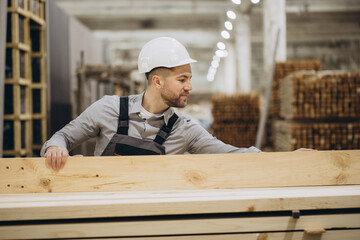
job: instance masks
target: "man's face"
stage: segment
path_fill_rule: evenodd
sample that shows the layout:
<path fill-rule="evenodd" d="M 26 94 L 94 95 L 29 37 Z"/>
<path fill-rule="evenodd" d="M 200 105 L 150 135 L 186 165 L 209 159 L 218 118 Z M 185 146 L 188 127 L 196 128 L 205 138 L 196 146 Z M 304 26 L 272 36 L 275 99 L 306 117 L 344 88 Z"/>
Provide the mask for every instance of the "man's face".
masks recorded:
<path fill-rule="evenodd" d="M 161 91 L 161 96 L 163 100 L 168 106 L 173 107 L 182 108 L 187 105 L 187 98 L 189 93 L 192 89 L 191 80 L 192 74 L 190 64 L 179 66 L 171 69 L 165 78 L 163 87 Z"/>

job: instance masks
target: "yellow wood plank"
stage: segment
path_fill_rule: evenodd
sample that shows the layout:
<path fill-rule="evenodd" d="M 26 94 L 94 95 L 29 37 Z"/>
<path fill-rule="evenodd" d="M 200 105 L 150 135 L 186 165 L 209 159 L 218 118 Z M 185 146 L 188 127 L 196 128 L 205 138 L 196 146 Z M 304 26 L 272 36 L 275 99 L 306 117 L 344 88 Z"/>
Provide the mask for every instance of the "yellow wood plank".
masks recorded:
<path fill-rule="evenodd" d="M 22 50 L 26 52 L 30 51 L 30 46 L 26 44 L 22 43 L 6 43 L 6 47 L 9 48 L 13 48 Z"/>
<path fill-rule="evenodd" d="M 113 238 L 110 239 L 115 240 L 281 240 L 332 240 L 352 240 L 359 239 L 360 234 L 360 230 L 350 229 L 352 230 L 327 230 L 324 234 L 320 235 L 309 235 L 302 232 L 272 232 L 258 233 L 236 234 L 196 235 L 179 236 L 149 237 Z M 109 240 L 109 238 L 96 238 L 96 240 Z M 84 240 L 89 240 L 91 239 L 81 239 Z M 93 237 L 91 240 L 94 240 Z"/>
<path fill-rule="evenodd" d="M 31 55 L 31 57 L 42 58 L 46 56 L 46 53 L 38 52 L 32 52 Z"/>
<path fill-rule="evenodd" d="M 29 220 L 52 219 L 85 218 L 114 217 L 142 216 L 159 215 L 194 214 L 272 211 L 326 209 L 360 208 L 360 185 L 355 186 L 315 187 L 260 188 L 244 189 L 193 190 L 128 192 L 60 193 L 12 194 L 0 194 L 0 221 Z"/>
<path fill-rule="evenodd" d="M 29 114 L 22 114 L 18 115 L 13 114 L 9 115 L 5 115 L 4 117 L 4 120 L 27 120 L 31 119 L 31 115 Z"/>
<path fill-rule="evenodd" d="M 30 15 L 29 16 L 31 19 L 32 20 L 38 24 L 41 25 L 45 25 L 45 21 L 38 16 L 32 13 L 32 12 L 28 14 Z"/>
<path fill-rule="evenodd" d="M 326 229 L 337 228 L 360 228 L 360 214 L 339 214 L 337 215 L 304 216 L 297 219 L 290 217 L 279 217 L 227 218 L 202 219 L 148 220 L 107 222 L 71 223 L 49 224 L 0 226 L 0 236 L 5 239 L 18 239 L 71 238 L 102 237 L 119 237 L 142 236 L 189 234 L 221 233 L 240 233 L 266 231 L 282 231 L 303 230 L 309 228 L 322 228 Z"/>
<path fill-rule="evenodd" d="M 324 185 L 339 185 L 360 184 L 360 150 L 343 151 L 294 152 L 280 153 L 217 154 L 189 155 L 139 156 L 115 157 L 73 157 L 69 158 L 65 168 L 60 171 L 56 172 L 46 166 L 46 160 L 42 158 L 32 158 L 0 159 L 0 193 L 63 192 L 123 191 L 169 190 L 192 189 L 214 189 L 260 187 L 315 186 Z M 12 187 L 7 187 L 8 183 Z"/>

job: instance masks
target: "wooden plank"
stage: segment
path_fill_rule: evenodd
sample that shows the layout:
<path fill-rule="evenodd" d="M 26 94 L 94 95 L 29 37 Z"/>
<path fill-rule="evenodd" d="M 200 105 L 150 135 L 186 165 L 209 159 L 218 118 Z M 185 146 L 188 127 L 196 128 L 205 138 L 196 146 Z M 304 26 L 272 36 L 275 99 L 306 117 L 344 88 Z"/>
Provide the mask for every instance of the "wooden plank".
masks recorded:
<path fill-rule="evenodd" d="M 299 210 L 322 209 L 360 208 L 360 185 L 355 186 L 317 187 L 265 188 L 241 189 L 193 190 L 128 192 L 84 193 L 47 193 L 25 194 L 0 194 L 0 221 L 55 219 L 84 218 L 117 217 L 163 215 L 220 213 L 249 212 Z"/>
<path fill-rule="evenodd" d="M 281 239 L 288 240 L 337 240 L 352 240 L 357 239 L 360 234 L 360 230 L 356 229 L 357 230 L 327 230 L 324 234 L 318 235 L 310 235 L 303 232 L 275 232 L 236 234 L 227 234 L 205 235 L 198 235 L 176 236 L 164 236 L 148 237 L 114 238 L 110 238 L 113 240 L 277 240 Z M 109 238 L 96 238 L 96 240 L 109 240 Z M 89 240 L 91 239 L 82 239 L 85 240 Z M 91 240 L 94 240 L 92 237 Z"/>
<path fill-rule="evenodd" d="M 64 169 L 56 172 L 47 167 L 45 158 L 26 158 L 0 159 L 0 193 L 78 192 L 107 191 L 129 191 L 199 189 L 215 189 L 257 187 L 317 186 L 322 185 L 339 185 L 360 184 L 360 150 L 351 150 L 347 151 L 331 151 L 279 153 L 215 154 L 191 155 L 140 156 L 114 157 L 70 157 Z"/>
<path fill-rule="evenodd" d="M 0 225 L 0 236 L 5 239 L 17 239 L 72 238 L 101 237 L 117 237 L 170 235 L 187 234 L 231 233 L 240 233 L 266 231 L 284 231 L 303 230 L 309 228 L 322 228 L 326 229 L 337 228 L 360 228 L 360 214 L 338 214 L 336 215 L 324 215 L 304 216 L 297 219 L 290 217 L 257 217 L 245 218 L 247 217 L 187 219 L 145 220 L 127 221 L 125 220 L 98 222 L 55 223 L 30 225 Z"/>

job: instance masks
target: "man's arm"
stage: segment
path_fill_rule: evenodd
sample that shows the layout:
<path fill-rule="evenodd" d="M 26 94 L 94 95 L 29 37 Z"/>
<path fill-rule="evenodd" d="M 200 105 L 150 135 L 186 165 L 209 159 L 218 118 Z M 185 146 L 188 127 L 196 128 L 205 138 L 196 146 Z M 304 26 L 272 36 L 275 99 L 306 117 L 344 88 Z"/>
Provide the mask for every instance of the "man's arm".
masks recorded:
<path fill-rule="evenodd" d="M 92 137 L 94 137 L 98 134 L 99 130 L 98 121 L 101 116 L 101 109 L 103 108 L 102 99 L 101 99 L 89 107 L 80 115 L 60 130 L 53 135 L 43 146 L 41 150 L 41 156 L 46 157 L 48 164 L 55 170 L 59 170 L 64 166 L 69 155 L 69 152 L 81 143 Z"/>
<path fill-rule="evenodd" d="M 255 147 L 245 148 L 238 148 L 223 142 L 214 137 L 209 133 L 201 126 L 193 121 L 189 121 L 188 124 L 189 124 L 187 134 L 188 132 L 189 148 L 189 152 L 193 154 L 198 154 L 221 153 L 257 153 L 262 151 Z"/>

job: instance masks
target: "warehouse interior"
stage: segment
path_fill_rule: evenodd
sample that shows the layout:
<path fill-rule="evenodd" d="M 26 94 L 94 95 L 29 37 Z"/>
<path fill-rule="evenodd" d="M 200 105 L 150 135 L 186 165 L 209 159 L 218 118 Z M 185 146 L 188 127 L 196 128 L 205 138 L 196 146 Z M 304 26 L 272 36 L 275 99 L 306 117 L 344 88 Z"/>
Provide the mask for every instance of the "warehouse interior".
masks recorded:
<path fill-rule="evenodd" d="M 184 45 L 192 58 L 198 61 L 192 65 L 192 90 L 186 108 L 176 110 L 181 114 L 191 117 L 217 138 L 236 147 L 249 147 L 255 145 L 265 151 L 290 151 L 302 147 L 322 150 L 359 149 L 360 135 L 359 125 L 360 113 L 359 71 L 360 67 L 360 1 L 356 0 L 279 0 L 275 1 L 253 0 L 184 0 L 171 2 L 158 0 L 106 1 L 84 0 L 80 1 L 58 0 L 43 1 L 9 0 L 1 5 L 1 70 L 6 73 L 0 84 L 5 97 L 1 108 L 2 130 L 2 153 L 3 157 L 39 156 L 41 145 L 55 133 L 102 96 L 115 94 L 124 96 L 143 92 L 146 87 L 145 75 L 137 72 L 138 55 L 143 45 L 153 38 L 164 36 L 173 37 Z M 89 141 L 73 151 L 73 154 L 93 155 L 94 142 Z M 290 75 L 303 70 L 314 71 L 295 75 Z M 292 83 L 299 80 L 298 87 Z"/>

